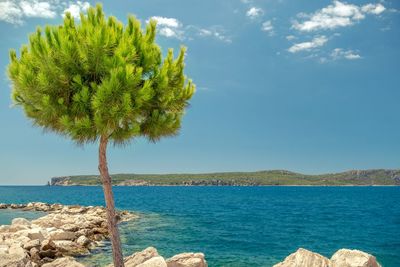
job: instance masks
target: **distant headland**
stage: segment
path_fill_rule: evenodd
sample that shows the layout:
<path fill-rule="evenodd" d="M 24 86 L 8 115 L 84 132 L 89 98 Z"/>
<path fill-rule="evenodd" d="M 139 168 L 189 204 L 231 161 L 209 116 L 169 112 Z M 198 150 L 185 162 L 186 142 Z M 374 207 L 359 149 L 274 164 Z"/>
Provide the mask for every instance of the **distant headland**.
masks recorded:
<path fill-rule="evenodd" d="M 293 186 L 297 185 L 302 186 L 376 186 L 385 185 L 389 186 L 394 185 L 400 186 L 400 169 L 395 170 L 383 169 L 374 169 L 370 170 L 353 170 L 344 172 L 313 175 L 307 175 L 284 170 L 271 170 L 251 172 L 224 172 L 212 173 L 190 174 L 116 174 L 112 175 L 113 185 L 124 186 Z M 82 175 L 76 176 L 53 177 L 49 183 L 50 186 L 80 186 L 101 185 L 99 176 L 95 175 Z"/>

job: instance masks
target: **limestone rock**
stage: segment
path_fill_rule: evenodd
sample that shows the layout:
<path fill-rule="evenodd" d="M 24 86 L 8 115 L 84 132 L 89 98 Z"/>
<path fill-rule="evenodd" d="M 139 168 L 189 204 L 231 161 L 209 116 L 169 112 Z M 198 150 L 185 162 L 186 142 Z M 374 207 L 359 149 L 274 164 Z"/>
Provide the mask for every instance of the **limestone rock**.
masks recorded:
<path fill-rule="evenodd" d="M 208 265 L 206 261 L 203 253 L 183 253 L 176 255 L 171 258 L 167 259 L 167 266 L 170 267 L 207 267 Z"/>
<path fill-rule="evenodd" d="M 85 267 L 84 265 L 76 261 L 71 257 L 63 257 L 49 263 L 43 264 L 42 267 Z"/>
<path fill-rule="evenodd" d="M 89 251 L 85 248 L 72 241 L 68 240 L 56 240 L 54 242 L 56 250 L 60 251 L 63 255 L 73 256 L 77 255 L 81 255 L 89 253 L 87 252 Z"/>
<path fill-rule="evenodd" d="M 24 218 L 14 218 L 12 221 L 12 225 L 19 225 L 28 226 L 28 228 L 31 224 L 31 222 Z"/>
<path fill-rule="evenodd" d="M 30 229 L 27 233 L 27 237 L 31 239 L 31 240 L 35 240 L 37 239 L 41 241 L 44 239 L 43 231 L 41 229 L 35 228 L 34 229 Z"/>
<path fill-rule="evenodd" d="M 90 244 L 91 241 L 85 236 L 83 235 L 79 237 L 76 241 L 77 244 L 83 247 L 85 247 Z"/>
<path fill-rule="evenodd" d="M 130 256 L 124 259 L 125 267 L 133 267 L 145 262 L 154 257 L 158 257 L 159 255 L 157 251 L 154 247 L 149 247 L 144 250 L 140 252 L 137 252 Z M 106 266 L 108 267 L 112 267 L 115 265 L 111 264 L 109 265 Z"/>
<path fill-rule="evenodd" d="M 57 230 L 50 233 L 50 239 L 53 240 L 72 240 L 76 238 L 76 237 L 75 233 L 66 231 L 59 229 L 61 230 Z"/>
<path fill-rule="evenodd" d="M 273 267 L 306 267 L 310 266 L 315 267 L 330 267 L 332 266 L 330 260 L 325 257 L 321 255 L 307 250 L 302 248 L 301 248 L 296 251 L 296 252 L 291 254 L 282 262 L 274 265 Z"/>
<path fill-rule="evenodd" d="M 0 267 L 25 267 L 29 260 L 28 256 L 24 249 L 18 246 L 13 245 L 9 248 L 8 253 L 2 254 L 0 256 Z"/>
<path fill-rule="evenodd" d="M 165 262 L 164 258 L 160 256 L 156 256 L 146 261 L 145 262 L 138 265 L 135 265 L 137 267 L 167 267 L 167 263 Z M 134 265 L 127 265 L 128 264 L 124 265 L 127 267 L 134 267 Z"/>
<path fill-rule="evenodd" d="M 23 246 L 24 249 L 29 250 L 34 247 L 40 247 L 41 244 L 39 239 L 33 239 L 35 240 L 31 240 L 25 243 Z"/>
<path fill-rule="evenodd" d="M 331 257 L 332 267 L 381 267 L 381 266 L 377 261 L 375 257 L 367 253 L 358 250 L 340 249 Z"/>

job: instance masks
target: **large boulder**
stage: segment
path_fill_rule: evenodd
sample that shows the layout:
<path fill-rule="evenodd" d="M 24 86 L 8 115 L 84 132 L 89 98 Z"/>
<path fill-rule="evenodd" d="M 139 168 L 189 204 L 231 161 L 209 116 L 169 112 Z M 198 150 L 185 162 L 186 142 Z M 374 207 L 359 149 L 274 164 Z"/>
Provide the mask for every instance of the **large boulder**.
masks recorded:
<path fill-rule="evenodd" d="M 71 257 L 62 257 L 64 258 L 60 258 L 49 263 L 43 264 L 42 267 L 85 267 L 84 265 L 76 261 Z"/>
<path fill-rule="evenodd" d="M 374 256 L 364 252 L 363 251 L 346 249 L 339 249 L 331 258 L 332 266 L 335 267 L 381 267 L 381 265 L 379 264 Z"/>
<path fill-rule="evenodd" d="M 1 253 L 0 256 L 0 267 L 25 267 L 29 261 L 28 255 L 22 247 L 16 245 L 13 245 L 8 249 L 7 253 Z"/>
<path fill-rule="evenodd" d="M 156 256 L 146 261 L 145 262 L 138 265 L 135 266 L 137 267 L 167 267 L 167 263 L 165 262 L 164 258 L 160 256 Z M 124 265 L 127 267 L 132 267 L 134 266 Z"/>
<path fill-rule="evenodd" d="M 206 261 L 203 253 L 181 253 L 170 258 L 166 261 L 168 267 L 207 267 L 208 265 Z"/>
<path fill-rule="evenodd" d="M 299 248 L 296 252 L 291 254 L 287 257 L 286 257 L 284 261 L 274 265 L 273 267 L 312 267 L 331 267 L 331 263 L 329 259 L 321 255 L 307 250 L 302 248 Z"/>

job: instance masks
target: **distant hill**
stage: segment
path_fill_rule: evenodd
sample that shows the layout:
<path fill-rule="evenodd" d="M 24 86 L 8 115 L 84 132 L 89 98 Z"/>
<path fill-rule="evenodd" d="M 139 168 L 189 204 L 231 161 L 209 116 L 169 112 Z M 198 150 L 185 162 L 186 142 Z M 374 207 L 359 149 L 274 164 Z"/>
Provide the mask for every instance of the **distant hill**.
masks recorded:
<path fill-rule="evenodd" d="M 228 172 L 195 174 L 118 174 L 112 175 L 113 184 L 123 186 L 140 186 L 163 185 L 186 185 L 190 186 L 203 185 L 218 185 L 241 186 L 276 185 L 322 185 L 326 186 L 345 185 L 358 185 L 362 186 L 371 185 L 400 185 L 400 170 L 375 169 L 373 170 L 354 170 L 345 172 L 314 175 L 308 175 L 282 170 L 275 170 L 251 172 Z M 101 185 L 100 180 L 98 175 L 87 175 L 83 176 L 77 176 L 55 177 L 51 179 L 50 185 L 55 186 L 90 185 Z"/>

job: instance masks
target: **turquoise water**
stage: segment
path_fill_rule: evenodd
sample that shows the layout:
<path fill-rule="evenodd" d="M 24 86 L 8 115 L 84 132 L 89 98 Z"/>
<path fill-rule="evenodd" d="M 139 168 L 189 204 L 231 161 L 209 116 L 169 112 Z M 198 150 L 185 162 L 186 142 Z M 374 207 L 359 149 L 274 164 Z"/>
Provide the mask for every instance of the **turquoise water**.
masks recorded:
<path fill-rule="evenodd" d="M 117 208 L 139 211 L 142 217 L 138 220 L 121 225 L 122 238 L 126 255 L 149 246 L 155 246 L 163 256 L 167 257 L 185 251 L 200 251 L 205 253 L 210 266 L 270 266 L 280 261 L 299 247 L 303 247 L 320 253 L 329 257 L 340 248 L 358 249 L 374 254 L 385 267 L 400 267 L 400 187 L 115 187 L 115 195 Z M 101 187 L 0 187 L 0 202 L 11 203 L 24 203 L 32 201 L 55 202 L 66 204 L 104 205 Z M 97 250 L 103 253 L 80 260 L 86 262 L 97 263 L 98 267 L 110 260 L 109 246 Z M 0 212 L 0 222 L 9 221 Z"/>

